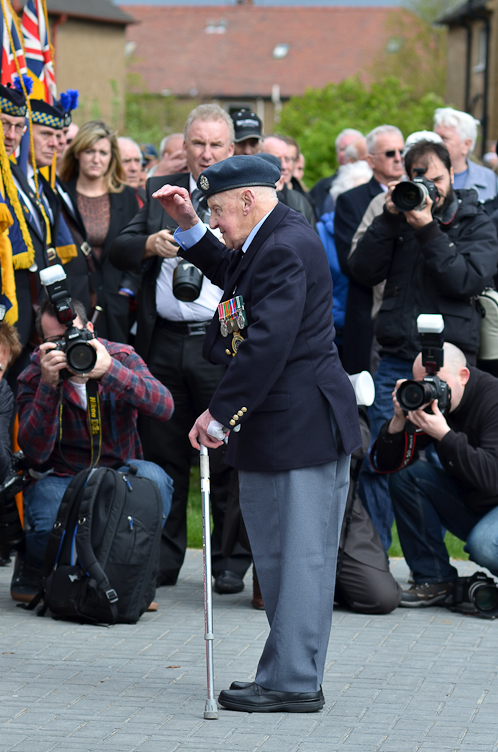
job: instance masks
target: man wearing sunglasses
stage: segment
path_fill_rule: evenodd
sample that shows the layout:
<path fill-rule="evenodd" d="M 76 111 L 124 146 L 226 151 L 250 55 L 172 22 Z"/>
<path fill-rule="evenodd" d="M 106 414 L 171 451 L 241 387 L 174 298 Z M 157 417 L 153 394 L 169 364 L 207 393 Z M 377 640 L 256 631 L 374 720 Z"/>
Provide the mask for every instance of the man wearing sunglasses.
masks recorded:
<path fill-rule="evenodd" d="M 370 181 L 340 195 L 337 200 L 334 221 L 335 237 L 337 252 L 342 271 L 350 278 L 346 308 L 343 341 L 343 364 L 346 371 L 351 374 L 370 369 L 370 358 L 373 336 L 373 326 L 371 314 L 373 300 L 371 287 L 365 287 L 352 278 L 347 266 L 347 261 L 351 248 L 353 237 L 372 199 L 383 191 L 387 191 L 387 185 L 392 181 L 398 181 L 404 173 L 404 168 L 402 154 L 404 146 L 403 136 L 399 129 L 391 125 L 381 125 L 370 132 L 366 137 L 367 149 L 367 161 L 373 171 L 373 176 Z"/>

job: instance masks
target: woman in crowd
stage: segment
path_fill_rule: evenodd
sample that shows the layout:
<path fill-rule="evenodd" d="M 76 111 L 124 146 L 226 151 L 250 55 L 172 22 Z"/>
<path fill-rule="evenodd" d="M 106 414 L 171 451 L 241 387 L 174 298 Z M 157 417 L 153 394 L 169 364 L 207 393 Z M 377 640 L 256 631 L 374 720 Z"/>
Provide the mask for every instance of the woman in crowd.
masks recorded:
<path fill-rule="evenodd" d="M 103 310 L 97 326 L 99 336 L 118 342 L 128 342 L 130 323 L 130 302 L 138 291 L 139 275 L 117 270 L 108 260 L 108 249 L 118 234 L 139 210 L 135 190 L 125 184 L 125 175 L 121 162 L 116 135 L 102 120 L 93 120 L 83 125 L 70 145 L 64 155 L 60 176 L 72 204 L 71 216 L 66 218 L 79 245 L 86 241 L 91 248 L 89 259 L 91 272 L 92 292 L 92 306 L 99 305 Z"/>

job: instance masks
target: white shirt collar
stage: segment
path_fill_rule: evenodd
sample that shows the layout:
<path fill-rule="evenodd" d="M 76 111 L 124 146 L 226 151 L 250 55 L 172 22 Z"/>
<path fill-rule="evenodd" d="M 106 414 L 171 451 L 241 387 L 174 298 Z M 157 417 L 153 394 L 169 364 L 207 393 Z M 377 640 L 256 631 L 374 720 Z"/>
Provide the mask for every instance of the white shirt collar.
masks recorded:
<path fill-rule="evenodd" d="M 253 228 L 246 239 L 243 245 L 241 250 L 245 253 L 260 228 L 269 216 L 273 210 L 272 208 Z"/>

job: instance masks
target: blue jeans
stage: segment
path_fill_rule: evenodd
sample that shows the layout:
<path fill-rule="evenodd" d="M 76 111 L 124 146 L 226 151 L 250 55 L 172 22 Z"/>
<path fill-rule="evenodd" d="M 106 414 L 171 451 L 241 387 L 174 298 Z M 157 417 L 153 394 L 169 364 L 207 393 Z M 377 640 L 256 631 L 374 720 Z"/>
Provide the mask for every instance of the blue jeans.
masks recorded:
<path fill-rule="evenodd" d="M 406 561 L 412 570 L 415 583 L 430 582 L 450 582 L 458 575 L 457 570 L 450 564 L 447 550 L 441 535 L 441 525 L 457 537 L 467 542 L 464 549 L 469 555 L 470 559 L 498 576 L 498 506 L 482 517 L 468 507 L 463 500 L 458 482 L 441 468 L 421 459 L 389 477 L 389 484 L 400 541 Z"/>
<path fill-rule="evenodd" d="M 74 476 L 65 477 L 50 475 L 39 480 L 25 491 L 23 495 L 24 515 L 26 531 L 26 560 L 31 566 L 42 569 L 49 536 L 55 522 L 61 501 L 68 486 Z M 163 526 L 170 511 L 173 489 L 173 483 L 170 477 L 156 463 L 133 459 L 128 462 L 138 468 L 137 475 L 154 481 L 158 486 L 162 500 L 163 514 Z M 123 471 L 128 469 L 124 466 L 118 469 Z"/>
<path fill-rule="evenodd" d="M 381 426 L 393 417 L 394 413 L 392 395 L 397 379 L 413 379 L 412 362 L 391 356 L 382 356 L 379 367 L 374 377 L 375 389 L 375 400 L 372 406 L 368 408 L 368 415 L 370 426 L 372 444 L 378 436 Z M 368 455 L 364 462 L 359 485 L 359 495 L 373 522 L 374 526 L 379 534 L 383 547 L 387 553 L 392 541 L 391 530 L 394 518 L 388 483 L 387 476 L 378 474 L 371 468 Z"/>

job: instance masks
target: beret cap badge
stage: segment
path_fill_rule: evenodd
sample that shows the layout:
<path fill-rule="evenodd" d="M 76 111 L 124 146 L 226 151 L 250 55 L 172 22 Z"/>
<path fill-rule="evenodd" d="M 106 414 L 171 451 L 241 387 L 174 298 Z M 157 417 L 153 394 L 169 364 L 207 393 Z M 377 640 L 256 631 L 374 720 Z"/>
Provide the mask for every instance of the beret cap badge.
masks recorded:
<path fill-rule="evenodd" d="M 201 175 L 199 182 L 201 189 L 207 191 L 209 188 L 209 181 L 205 175 Z"/>

